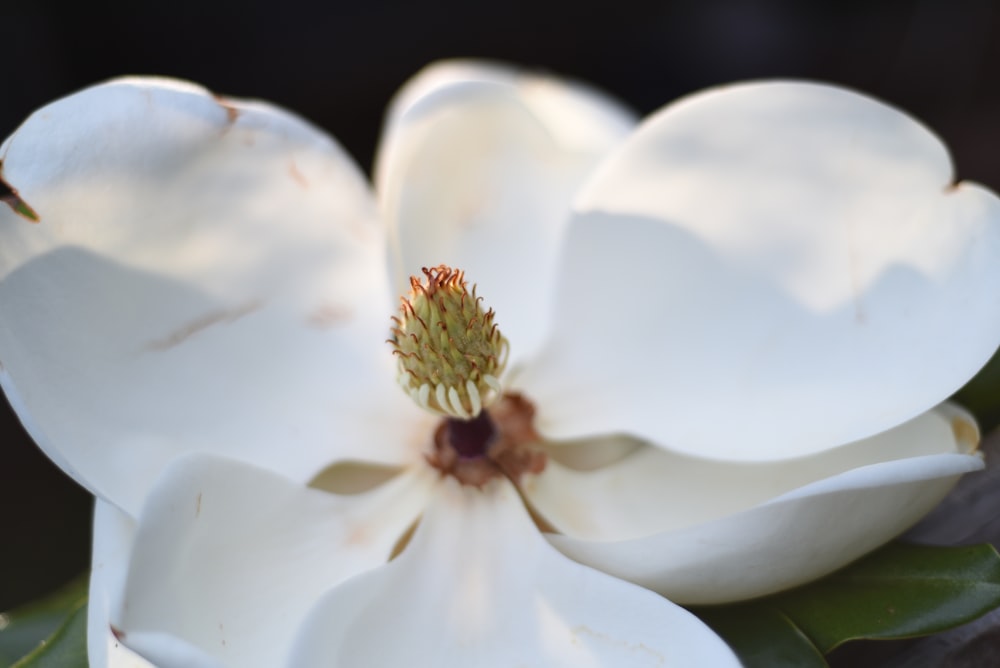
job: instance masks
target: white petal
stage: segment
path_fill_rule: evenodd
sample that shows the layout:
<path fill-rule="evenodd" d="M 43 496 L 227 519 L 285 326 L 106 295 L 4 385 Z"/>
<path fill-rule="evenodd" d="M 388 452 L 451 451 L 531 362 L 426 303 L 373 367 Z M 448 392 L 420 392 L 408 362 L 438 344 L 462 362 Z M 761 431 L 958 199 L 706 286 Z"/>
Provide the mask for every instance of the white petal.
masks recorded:
<path fill-rule="evenodd" d="M 658 532 L 688 527 L 737 513 L 809 484 L 867 465 L 929 455 L 970 452 L 970 444 L 958 441 L 956 434 L 976 433 L 971 418 L 952 413 L 956 407 L 945 405 L 877 436 L 806 457 L 774 462 L 725 462 L 691 457 L 651 446 L 644 446 L 612 464 L 591 470 L 579 470 L 561 465 L 551 458 L 542 473 L 524 478 L 522 489 L 532 506 L 560 533 L 579 538 L 607 541 L 645 537 Z"/>
<path fill-rule="evenodd" d="M 87 629 L 88 657 L 90 668 L 152 668 L 151 664 L 134 653 L 115 637 L 112 626 L 120 624 L 118 617 L 122 602 L 129 557 L 136 527 L 136 521 L 112 505 L 97 499 L 94 514 L 92 569 L 89 586 Z"/>
<path fill-rule="evenodd" d="M 647 507 L 639 508 L 643 500 L 633 496 L 610 501 L 608 487 L 579 490 L 596 493 L 578 511 L 582 516 L 589 510 L 597 512 L 603 502 L 617 504 L 596 521 L 574 517 L 551 501 L 542 506 L 575 535 L 551 535 L 548 540 L 571 558 L 655 590 L 680 603 L 721 603 L 764 595 L 810 581 L 849 563 L 904 531 L 938 503 L 963 473 L 983 468 L 982 458 L 968 452 L 967 436 L 974 435 L 975 427 L 953 406 L 944 406 L 888 433 L 803 460 L 759 465 L 699 464 L 675 457 L 676 472 L 658 478 L 662 487 L 678 486 L 678 492 L 653 492 L 652 480 L 632 468 L 628 482 L 653 494 Z M 643 462 L 654 475 L 664 462 L 649 454 Z M 810 479 L 815 481 L 782 494 L 787 489 Z M 660 533 L 632 538 L 641 532 L 656 531 L 659 523 Z M 614 540 L 616 533 L 631 540 Z"/>
<path fill-rule="evenodd" d="M 755 83 L 719 89 L 685 99 L 647 120 L 581 192 L 557 289 L 554 338 L 520 382 L 541 407 L 538 427 L 550 437 L 626 432 L 691 455 L 757 461 L 803 455 L 879 433 L 917 415 L 946 398 L 980 368 L 1000 342 L 1000 199 L 971 183 L 951 186 L 951 165 L 944 146 L 922 126 L 900 112 L 865 97 L 833 87 L 799 83 Z"/>
<path fill-rule="evenodd" d="M 408 276 L 420 274 L 420 268 L 444 263 L 465 270 L 487 305 L 497 310 L 499 327 L 512 343 L 513 360 L 537 347 L 548 319 L 554 263 L 572 198 L 585 176 L 631 126 L 627 114 L 596 93 L 545 77 L 468 64 L 433 67 L 404 88 L 393 107 L 377 162 L 377 188 L 382 209 L 395 233 L 391 240 L 398 292 L 408 292 Z"/>
<path fill-rule="evenodd" d="M 196 646 L 184 641 L 173 635 L 156 632 L 139 632 L 129 635 L 128 642 L 146 656 L 155 657 L 156 668 L 225 668 L 226 664 L 202 649 Z"/>
<path fill-rule="evenodd" d="M 483 490 L 461 486 L 449 479 L 442 485 L 409 546 L 389 565 L 355 578 L 327 594 L 310 615 L 289 666 L 325 666 L 534 666 L 541 667 L 652 666 L 739 666 L 728 647 L 693 615 L 655 594 L 567 560 L 543 541 L 509 482 L 494 482 Z"/>
<path fill-rule="evenodd" d="M 386 562 L 395 545 L 422 510 L 433 478 L 422 468 L 405 474 L 370 492 L 352 496 L 337 496 L 308 488 L 248 465 L 203 455 L 189 455 L 170 465 L 143 510 L 128 576 L 121 621 L 125 642 L 160 666 L 185 665 L 185 657 L 204 655 L 231 667 L 274 666 L 286 655 L 296 629 L 317 599 L 331 587 L 349 577 Z"/>
<path fill-rule="evenodd" d="M 406 419 L 385 419 L 414 412 L 398 388 L 386 339 L 392 309 L 384 273 L 384 235 L 364 179 L 342 149 L 315 128 L 287 112 L 259 103 L 222 100 L 193 85 L 170 81 L 128 79 L 91 88 L 40 109 L 2 146 L 2 176 L 39 215 L 35 224 L 0 204 L 0 381 L 32 436 L 53 459 L 91 490 L 135 514 L 144 491 L 167 460 L 182 451 L 209 451 L 239 457 L 303 481 L 339 457 L 397 463 L 409 457 Z"/>
<path fill-rule="evenodd" d="M 638 122 L 635 114 L 618 101 L 582 82 L 558 78 L 537 70 L 520 68 L 492 61 L 456 59 L 436 62 L 424 68 L 405 84 L 394 98 L 387 114 L 385 135 L 390 138 L 398 126 L 405 125 L 405 113 L 419 100 L 449 86 L 470 81 L 487 82 L 516 87 L 520 98 L 563 147 L 598 153 L 606 152 L 626 137 Z M 375 183 L 381 183 L 386 176 L 387 162 L 381 161 Z"/>

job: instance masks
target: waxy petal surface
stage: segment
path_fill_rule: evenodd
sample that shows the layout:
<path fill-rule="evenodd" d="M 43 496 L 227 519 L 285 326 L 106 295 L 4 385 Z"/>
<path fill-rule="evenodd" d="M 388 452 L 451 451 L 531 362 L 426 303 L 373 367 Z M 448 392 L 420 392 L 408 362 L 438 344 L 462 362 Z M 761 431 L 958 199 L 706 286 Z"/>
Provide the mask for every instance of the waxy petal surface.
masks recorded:
<path fill-rule="evenodd" d="M 325 596 L 310 615 L 289 665 L 298 667 L 325 666 L 528 666 L 547 667 L 649 666 L 722 667 L 740 665 L 726 645 L 694 616 L 655 594 L 569 561 L 549 546 L 535 528 L 512 485 L 498 481 L 481 490 L 459 485 L 448 478 L 441 486 L 408 548 L 392 563 L 345 583 Z"/>
<path fill-rule="evenodd" d="M 409 80 L 395 95 L 388 110 L 382 152 L 388 150 L 388 144 L 400 127 L 405 134 L 406 112 L 423 98 L 445 88 L 466 82 L 493 83 L 516 88 L 518 97 L 563 147 L 583 152 L 606 153 L 629 135 L 638 121 L 636 115 L 619 101 L 585 83 L 553 76 L 541 70 L 514 67 L 493 61 L 456 59 L 436 62 L 426 67 Z M 381 159 L 376 174 L 376 183 L 381 183 L 391 168 L 388 161 Z"/>
<path fill-rule="evenodd" d="M 887 432 L 811 456 L 776 462 L 722 462 L 692 457 L 650 446 L 642 446 L 614 463 L 585 471 L 562 465 L 551 458 L 542 473 L 524 477 L 522 490 L 534 509 L 561 534 L 593 540 L 614 541 L 645 537 L 659 532 L 680 529 L 738 513 L 809 485 L 868 465 L 906 461 L 911 458 L 945 454 L 967 454 L 975 448 L 976 430 L 974 419 L 956 406 L 946 404 Z M 936 459 L 945 477 L 953 476 L 951 459 Z M 866 527 L 860 523 L 855 529 L 864 533 Z M 929 492 L 936 494 L 936 484 L 930 485 Z"/>
<path fill-rule="evenodd" d="M 162 668 L 186 665 L 187 657 L 203 655 L 230 667 L 279 666 L 308 610 L 324 592 L 351 576 L 386 563 L 394 547 L 425 506 L 434 476 L 419 468 L 361 495 L 337 496 L 304 487 L 272 473 L 237 462 L 204 455 L 188 455 L 169 466 L 144 507 L 135 539 L 121 613 L 124 642 Z"/>
<path fill-rule="evenodd" d="M 769 594 L 813 580 L 849 563 L 904 531 L 936 505 L 962 474 L 983 468 L 982 458 L 968 453 L 973 445 L 964 439 L 975 431 L 967 416 L 947 404 L 888 433 L 797 462 L 766 464 L 755 476 L 752 469 L 734 479 L 734 466 L 718 466 L 718 476 L 708 475 L 695 480 L 706 488 L 701 493 L 690 489 L 682 508 L 654 505 L 638 510 L 639 499 L 626 497 L 614 500 L 615 510 L 603 510 L 596 523 L 582 516 L 590 508 L 608 500 L 607 490 L 566 487 L 594 493 L 574 517 L 550 504 L 554 522 L 587 538 L 549 534 L 549 541 L 571 558 L 652 589 L 683 605 L 724 603 Z M 830 475 L 782 494 L 782 488 L 825 469 Z M 621 536 L 655 529 L 658 522 L 663 528 L 659 533 L 615 541 L 616 530 Z M 651 484 L 635 469 L 629 471 L 633 485 L 650 490 Z M 740 511 L 739 503 L 749 504 L 773 491 L 781 495 Z M 682 475 L 694 464 L 680 460 L 675 484 L 684 486 Z M 642 463 L 651 468 L 657 466 L 654 455 Z M 662 510 L 662 522 L 654 517 L 655 510 Z M 630 502 L 633 518 L 625 518 Z M 770 470 L 776 480 L 766 479 Z M 601 533 L 607 538 L 592 540 Z"/>
<path fill-rule="evenodd" d="M 119 611 L 123 598 L 129 558 L 136 528 L 136 521 L 117 507 L 98 499 L 94 511 L 92 567 L 88 594 L 87 645 L 89 665 L 95 668 L 152 668 L 151 664 L 131 651 L 115 637 L 112 627 L 120 624 Z"/>
<path fill-rule="evenodd" d="M 512 361 L 522 358 L 540 344 L 551 310 L 551 292 L 555 262 L 573 196 L 595 165 L 632 127 L 627 113 L 596 93 L 541 77 L 519 76 L 503 70 L 456 64 L 449 68 L 432 68 L 406 86 L 394 105 L 376 164 L 376 187 L 381 208 L 391 229 L 390 252 L 398 292 L 408 292 L 408 277 L 420 274 L 420 268 L 445 264 L 465 270 L 470 282 L 477 284 L 487 306 L 496 309 L 500 328 L 512 343 Z"/>
<path fill-rule="evenodd" d="M 952 165 L 940 141 L 907 115 L 864 96 L 833 87 L 801 83 L 754 83 L 721 88 L 686 98 L 649 118 L 582 190 L 569 231 L 555 301 L 555 334 L 519 382 L 540 407 L 538 427 L 550 439 L 622 432 L 693 456 L 754 461 L 806 455 L 883 432 L 933 407 L 968 380 L 992 354 L 1000 337 L 1000 199 L 975 184 L 952 185 Z"/>
<path fill-rule="evenodd" d="M 299 118 L 263 103 L 227 101 L 189 83 L 129 78 L 88 89 L 38 110 L 11 136 L 0 151 L 3 178 L 37 214 L 37 223 L 0 205 L 0 383 L 35 441 L 78 482 L 135 515 L 150 483 L 169 459 L 184 451 L 217 452 L 249 461 L 305 482 L 322 467 L 343 458 L 396 464 L 415 457 L 409 426 L 419 413 L 394 385 L 393 363 L 384 342 L 392 306 L 384 273 L 384 234 L 362 175 L 334 142 Z"/>

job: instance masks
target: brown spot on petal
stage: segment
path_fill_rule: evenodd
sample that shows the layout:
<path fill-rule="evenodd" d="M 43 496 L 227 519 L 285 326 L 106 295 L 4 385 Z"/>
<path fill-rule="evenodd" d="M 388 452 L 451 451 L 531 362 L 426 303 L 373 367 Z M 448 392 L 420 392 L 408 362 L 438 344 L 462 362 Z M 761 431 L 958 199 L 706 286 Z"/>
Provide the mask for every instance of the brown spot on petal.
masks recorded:
<path fill-rule="evenodd" d="M 298 185 L 304 189 L 308 189 L 310 185 L 309 181 L 305 176 L 298 168 L 294 160 L 289 160 L 288 171 L 291 177 Z"/>
<path fill-rule="evenodd" d="M 227 117 L 227 124 L 231 125 L 235 123 L 241 113 L 234 105 L 225 98 L 217 94 L 213 93 L 213 98 L 226 113 Z"/>
<path fill-rule="evenodd" d="M 352 319 L 354 314 L 351 308 L 346 306 L 328 303 L 320 306 L 309 314 L 307 320 L 307 324 L 311 327 L 319 329 L 328 329 L 348 322 Z"/>
<path fill-rule="evenodd" d="M 196 497 L 195 518 L 199 517 L 200 515 L 202 504 L 202 494 L 203 493 L 199 492 Z"/>
<path fill-rule="evenodd" d="M 40 217 L 36 211 L 25 201 L 20 196 L 17 189 L 10 185 L 2 175 L 3 163 L 0 161 L 0 199 L 18 215 L 28 221 L 34 223 L 40 222 Z"/>
<path fill-rule="evenodd" d="M 121 629 L 112 624 L 109 626 L 112 633 L 117 640 L 123 643 L 127 634 Z"/>
<path fill-rule="evenodd" d="M 196 334 L 216 324 L 226 324 L 234 322 L 239 319 L 260 308 L 262 302 L 254 301 L 235 309 L 214 311 L 198 318 L 180 327 L 161 339 L 153 340 L 146 345 L 146 350 L 155 351 L 164 351 L 177 346 Z"/>
<path fill-rule="evenodd" d="M 371 544 L 372 540 L 372 536 L 368 528 L 362 525 L 353 525 L 350 529 L 346 537 L 345 542 L 346 546 L 366 546 Z"/>

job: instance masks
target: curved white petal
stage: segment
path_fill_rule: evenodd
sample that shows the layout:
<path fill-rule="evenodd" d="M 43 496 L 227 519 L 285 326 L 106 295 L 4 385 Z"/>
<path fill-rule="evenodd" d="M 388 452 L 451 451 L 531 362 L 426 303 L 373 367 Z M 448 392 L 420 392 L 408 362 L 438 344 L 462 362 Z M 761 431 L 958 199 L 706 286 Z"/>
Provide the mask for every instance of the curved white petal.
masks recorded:
<path fill-rule="evenodd" d="M 555 259 L 572 199 L 581 181 L 631 126 L 625 113 L 597 94 L 546 78 L 468 64 L 431 68 L 406 87 L 394 104 L 377 160 L 376 181 L 381 208 L 393 230 L 391 246 L 397 291 L 407 293 L 409 275 L 420 276 L 421 268 L 443 263 L 465 270 L 487 304 L 497 311 L 499 325 L 512 344 L 512 361 L 537 348 L 548 320 Z"/>
<path fill-rule="evenodd" d="M 155 657 L 156 668 L 228 668 L 226 664 L 203 649 L 185 641 L 173 635 L 164 633 L 143 631 L 128 635 L 128 643 L 146 656 Z"/>
<path fill-rule="evenodd" d="M 335 459 L 350 458 L 397 463 L 415 455 L 407 450 L 409 401 L 394 385 L 395 371 L 385 340 L 392 309 L 384 274 L 384 235 L 363 177 L 338 145 L 301 119 L 263 103 L 223 100 L 194 85 L 167 80 L 126 79 L 94 87 L 48 105 L 31 116 L 0 148 L 0 175 L 38 215 L 34 223 L 0 202 L 0 382 L 32 436 L 54 460 L 93 492 L 136 514 L 144 491 L 167 460 L 182 451 L 210 451 L 240 458 L 304 481 Z"/>
<path fill-rule="evenodd" d="M 422 69 L 398 91 L 388 110 L 384 135 L 388 141 L 398 128 L 406 124 L 405 116 L 410 107 L 424 98 L 442 89 L 465 82 L 486 82 L 516 87 L 519 98 L 563 147 L 602 154 L 614 147 L 632 131 L 638 120 L 634 113 L 617 100 L 585 83 L 556 77 L 542 71 L 512 66 L 498 62 L 481 60 L 453 59 L 434 63 Z M 387 175 L 389 163 L 380 158 L 376 175 L 376 183 L 381 184 Z M 389 150 L 385 140 L 379 150 Z"/>
<path fill-rule="evenodd" d="M 351 576 L 385 563 L 397 542 L 422 511 L 434 479 L 425 468 L 414 469 L 370 492 L 352 496 L 337 496 L 304 487 L 289 480 L 245 464 L 204 455 L 188 455 L 169 466 L 144 507 L 135 541 L 121 613 L 124 642 L 163 668 L 186 665 L 189 656 L 204 656 L 229 666 L 277 666 L 287 652 L 297 628 L 317 599 L 329 588 Z"/>
<path fill-rule="evenodd" d="M 607 541 L 628 540 L 708 522 L 751 508 L 804 486 L 867 465 L 896 462 L 915 457 L 970 452 L 976 442 L 964 442 L 965 434 L 975 434 L 975 423 L 952 405 L 944 405 L 883 434 L 809 456 L 775 462 L 727 462 L 697 458 L 646 445 L 612 464 L 591 470 L 575 470 L 550 459 L 543 473 L 524 477 L 522 490 L 535 510 L 561 534 L 592 540 Z"/>
<path fill-rule="evenodd" d="M 599 520 L 606 526 L 587 525 L 553 505 L 555 521 L 586 536 L 638 533 L 662 527 L 659 533 L 626 540 L 590 540 L 569 535 L 547 535 L 551 543 L 573 559 L 658 591 L 674 601 L 687 604 L 723 603 L 765 595 L 819 578 L 881 545 L 916 522 L 944 497 L 961 474 L 983 468 L 982 458 L 970 452 L 975 428 L 957 408 L 946 405 L 883 435 L 798 461 L 748 466 L 712 464 L 703 467 L 677 458 L 677 472 L 658 481 L 665 486 L 679 485 L 678 498 L 663 492 L 650 502 L 682 505 L 636 509 L 641 500 L 627 497 Z M 607 489 L 597 491 L 597 497 L 588 500 L 581 513 L 608 500 Z M 631 484 L 650 490 L 652 485 L 633 469 Z M 796 479 L 815 481 L 782 494 Z M 649 455 L 644 463 L 651 468 L 663 463 Z M 759 498 L 774 493 L 780 495 L 757 505 Z M 662 523 L 653 516 L 656 508 L 663 510 Z M 627 502 L 636 516 L 625 518 Z"/>
<path fill-rule="evenodd" d="M 530 519 L 512 485 L 497 480 L 481 491 L 446 480 L 428 509 L 410 545 L 391 564 L 351 580 L 325 595 L 310 615 L 288 665 L 297 667 L 324 666 L 515 666 L 587 668 L 601 666 L 739 666 L 737 660 L 720 638 L 687 611 L 648 591 L 567 560 L 546 544 Z"/>
<path fill-rule="evenodd" d="M 649 118 L 583 189 L 570 229 L 555 301 L 555 334 L 520 384 L 540 406 L 538 428 L 554 439 L 623 431 L 688 454 L 723 459 L 764 460 L 803 455 L 877 434 L 927 410 L 961 386 L 988 359 L 1000 340 L 1000 199 L 975 184 L 951 185 L 952 169 L 946 150 L 925 128 L 891 107 L 843 89 L 804 83 L 757 83 L 721 88 L 688 98 Z"/>
<path fill-rule="evenodd" d="M 115 635 L 112 627 L 120 624 L 118 617 L 121 607 L 129 558 L 136 528 L 135 520 L 114 506 L 97 498 L 94 513 L 92 568 L 89 586 L 87 629 L 88 660 L 91 668 L 152 668 L 151 664 L 131 651 Z"/>

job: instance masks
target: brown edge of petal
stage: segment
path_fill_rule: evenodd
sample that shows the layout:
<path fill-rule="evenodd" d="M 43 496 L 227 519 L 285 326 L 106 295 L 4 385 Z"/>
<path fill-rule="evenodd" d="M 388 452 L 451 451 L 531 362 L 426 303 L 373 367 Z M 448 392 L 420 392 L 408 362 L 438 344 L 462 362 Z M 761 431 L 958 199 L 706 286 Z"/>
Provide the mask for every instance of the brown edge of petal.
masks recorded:
<path fill-rule="evenodd" d="M 2 161 L 0 161 L 0 200 L 9 206 L 13 212 L 31 223 L 39 223 L 41 219 L 37 212 L 24 200 L 20 196 L 18 190 L 11 185 L 2 175 L 3 167 Z"/>
<path fill-rule="evenodd" d="M 211 94 L 216 103 L 225 111 L 227 120 L 227 126 L 231 126 L 236 122 L 242 112 L 224 97 L 213 91 Z"/>

